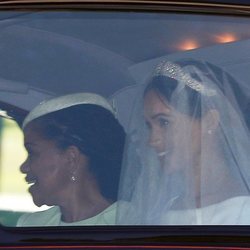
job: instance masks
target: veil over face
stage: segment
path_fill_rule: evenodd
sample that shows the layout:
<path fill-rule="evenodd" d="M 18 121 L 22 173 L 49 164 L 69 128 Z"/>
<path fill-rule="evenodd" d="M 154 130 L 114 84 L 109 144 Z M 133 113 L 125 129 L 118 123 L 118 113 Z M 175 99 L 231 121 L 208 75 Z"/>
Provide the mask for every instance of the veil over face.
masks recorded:
<path fill-rule="evenodd" d="M 138 100 L 131 117 L 120 187 L 120 201 L 117 214 L 117 223 L 122 224 L 167 225 L 220 224 L 250 224 L 250 220 L 247 215 L 250 208 L 250 168 L 249 98 L 242 89 L 240 84 L 227 73 L 215 66 L 207 62 L 192 60 L 182 60 L 177 62 L 163 61 L 157 65 L 147 83 L 142 85 L 138 95 Z"/>

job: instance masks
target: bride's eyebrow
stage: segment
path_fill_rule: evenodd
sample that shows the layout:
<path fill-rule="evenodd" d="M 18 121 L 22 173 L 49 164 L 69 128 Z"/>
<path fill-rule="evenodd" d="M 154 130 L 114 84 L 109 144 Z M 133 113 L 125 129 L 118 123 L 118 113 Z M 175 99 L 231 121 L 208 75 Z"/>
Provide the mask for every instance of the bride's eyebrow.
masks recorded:
<path fill-rule="evenodd" d="M 157 119 L 155 118 L 162 117 L 163 116 L 167 118 L 171 118 L 172 116 L 173 115 L 162 113 L 158 113 L 156 114 L 151 116 L 152 119 Z"/>

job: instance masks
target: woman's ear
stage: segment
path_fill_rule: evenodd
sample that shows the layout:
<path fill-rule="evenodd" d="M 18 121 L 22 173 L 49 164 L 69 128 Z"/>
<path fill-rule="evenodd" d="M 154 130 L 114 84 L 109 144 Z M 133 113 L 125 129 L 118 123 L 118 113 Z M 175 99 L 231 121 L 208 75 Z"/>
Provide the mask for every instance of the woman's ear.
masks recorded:
<path fill-rule="evenodd" d="M 79 166 L 80 157 L 81 153 L 77 147 L 73 145 L 72 145 L 67 148 L 65 153 L 67 158 L 68 166 L 68 168 L 71 180 L 74 181 L 77 179 L 77 173 Z"/>
<path fill-rule="evenodd" d="M 219 112 L 215 109 L 210 109 L 203 118 L 204 119 L 202 119 L 205 125 L 205 129 L 207 130 L 208 134 L 210 134 L 214 133 L 214 132 L 217 128 L 219 124 L 219 121 L 220 117 Z"/>
<path fill-rule="evenodd" d="M 80 168 L 83 172 L 86 168 L 84 167 L 88 165 L 88 158 L 83 154 L 80 151 L 77 146 L 71 145 L 66 150 L 66 155 L 68 163 L 68 167 L 70 175 L 70 179 L 75 182 L 78 178 L 79 180 L 79 172 Z"/>
<path fill-rule="evenodd" d="M 69 163 L 73 165 L 77 165 L 77 164 L 79 160 L 80 154 L 81 154 L 79 150 L 76 146 L 72 145 L 70 146 L 66 149 L 67 160 L 68 158 Z"/>

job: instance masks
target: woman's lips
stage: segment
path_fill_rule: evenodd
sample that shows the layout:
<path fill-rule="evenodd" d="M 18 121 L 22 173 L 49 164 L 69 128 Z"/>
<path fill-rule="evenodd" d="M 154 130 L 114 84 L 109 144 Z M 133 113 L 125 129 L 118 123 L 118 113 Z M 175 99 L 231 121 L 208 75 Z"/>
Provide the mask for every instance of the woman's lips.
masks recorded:
<path fill-rule="evenodd" d="M 28 184 L 35 184 L 37 180 L 36 179 L 35 177 L 26 176 L 26 178 L 25 179 Z"/>

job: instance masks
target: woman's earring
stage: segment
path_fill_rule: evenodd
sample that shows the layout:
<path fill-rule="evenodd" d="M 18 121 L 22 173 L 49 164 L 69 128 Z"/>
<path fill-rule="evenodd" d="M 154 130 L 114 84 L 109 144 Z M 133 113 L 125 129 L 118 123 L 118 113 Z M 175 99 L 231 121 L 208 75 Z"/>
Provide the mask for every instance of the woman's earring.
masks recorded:
<path fill-rule="evenodd" d="M 73 174 L 71 177 L 71 181 L 74 182 L 76 181 L 76 178 Z"/>
<path fill-rule="evenodd" d="M 212 134 L 212 130 L 210 129 L 206 132 L 210 135 Z"/>

